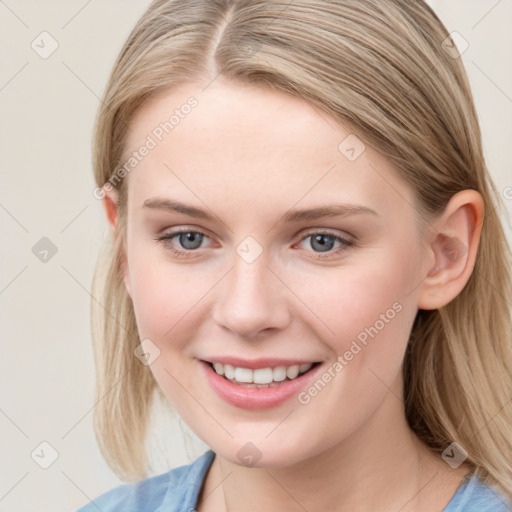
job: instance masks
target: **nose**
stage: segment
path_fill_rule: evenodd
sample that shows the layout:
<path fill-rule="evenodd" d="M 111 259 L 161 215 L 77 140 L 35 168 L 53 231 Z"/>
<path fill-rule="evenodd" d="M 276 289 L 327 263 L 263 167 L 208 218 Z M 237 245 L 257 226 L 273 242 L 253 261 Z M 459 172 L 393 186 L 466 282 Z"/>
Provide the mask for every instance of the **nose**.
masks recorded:
<path fill-rule="evenodd" d="M 266 261 L 262 256 L 252 263 L 248 263 L 235 254 L 234 261 L 234 267 L 222 281 L 222 285 L 219 289 L 213 309 L 213 319 L 217 325 L 244 339 L 253 339 L 265 331 L 268 332 L 285 328 L 290 321 L 291 316 L 286 298 L 286 287 L 267 266 Z"/>

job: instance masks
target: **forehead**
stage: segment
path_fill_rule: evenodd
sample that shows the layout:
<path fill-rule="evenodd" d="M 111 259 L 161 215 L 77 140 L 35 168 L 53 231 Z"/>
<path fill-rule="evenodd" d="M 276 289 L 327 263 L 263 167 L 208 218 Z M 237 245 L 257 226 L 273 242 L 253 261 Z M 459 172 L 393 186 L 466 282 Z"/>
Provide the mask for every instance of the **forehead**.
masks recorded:
<path fill-rule="evenodd" d="M 281 92 L 255 86 L 232 84 L 219 78 L 205 89 L 200 85 L 188 84 L 154 98 L 140 108 L 131 122 L 126 145 L 127 158 L 145 146 L 149 148 L 137 161 L 129 175 L 129 202 L 141 203 L 147 198 L 156 195 L 198 199 L 200 194 L 221 202 L 227 198 L 240 209 L 256 196 L 263 194 L 267 200 L 260 207 L 279 204 L 288 209 L 298 201 L 350 201 L 352 197 L 386 208 L 392 200 L 412 199 L 410 192 L 398 178 L 392 163 L 355 136 L 348 128 L 306 101 Z"/>

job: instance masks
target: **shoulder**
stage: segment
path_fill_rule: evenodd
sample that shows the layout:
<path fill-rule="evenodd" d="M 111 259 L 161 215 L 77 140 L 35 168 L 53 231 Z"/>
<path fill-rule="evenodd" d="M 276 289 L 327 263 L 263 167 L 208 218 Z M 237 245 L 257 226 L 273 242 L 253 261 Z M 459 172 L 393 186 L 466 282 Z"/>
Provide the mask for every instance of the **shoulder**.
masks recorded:
<path fill-rule="evenodd" d="M 215 454 L 209 450 L 190 464 L 181 466 L 165 473 L 132 483 L 123 484 L 110 490 L 99 496 L 75 512 L 115 512 L 119 511 L 128 512 L 162 511 L 169 512 L 194 508 L 204 477 L 214 458 Z"/>
<path fill-rule="evenodd" d="M 475 473 L 465 478 L 450 502 L 443 512 L 511 512 L 512 506 L 505 496 L 496 489 L 482 482 Z"/>

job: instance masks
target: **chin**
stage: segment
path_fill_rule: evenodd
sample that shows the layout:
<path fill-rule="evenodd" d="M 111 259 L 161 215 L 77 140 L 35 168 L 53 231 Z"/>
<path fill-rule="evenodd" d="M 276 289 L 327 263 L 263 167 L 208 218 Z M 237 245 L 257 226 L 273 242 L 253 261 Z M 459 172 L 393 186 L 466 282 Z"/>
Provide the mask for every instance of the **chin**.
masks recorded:
<path fill-rule="evenodd" d="M 316 450 L 311 446 L 309 450 L 305 450 L 302 442 L 295 440 L 291 442 L 288 438 L 286 445 L 283 445 L 284 439 L 275 437 L 277 438 L 271 441 L 263 439 L 254 441 L 248 441 L 246 436 L 245 440 L 241 442 L 231 441 L 229 448 L 225 441 L 216 451 L 215 446 L 211 445 L 213 451 L 221 457 L 236 465 L 249 468 L 270 469 L 278 469 L 292 466 L 300 463 L 314 456 L 319 454 L 323 451 L 320 447 Z M 302 446 L 303 450 L 297 449 Z"/>

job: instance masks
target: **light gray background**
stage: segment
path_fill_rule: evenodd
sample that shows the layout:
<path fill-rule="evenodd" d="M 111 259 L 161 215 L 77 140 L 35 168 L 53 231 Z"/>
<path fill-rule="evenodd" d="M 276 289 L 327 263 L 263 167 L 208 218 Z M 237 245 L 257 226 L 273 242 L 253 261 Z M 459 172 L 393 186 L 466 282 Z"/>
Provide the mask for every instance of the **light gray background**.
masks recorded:
<path fill-rule="evenodd" d="M 107 228 L 100 202 L 91 195 L 94 186 L 90 160 L 91 136 L 94 118 L 111 66 L 128 33 L 150 2 L 121 0 L 37 1 L 8 0 L 0 3 L 1 62 L 0 73 L 1 178 L 0 199 L 1 258 L 0 271 L 0 321 L 4 354 L 0 361 L 0 511 L 70 512 L 99 494 L 121 483 L 101 458 L 92 431 L 92 413 L 94 405 L 94 372 L 89 323 L 89 293 L 94 264 Z M 512 135 L 512 0 L 440 0 L 431 2 L 450 31 L 458 31 L 470 46 L 462 55 L 471 81 L 482 128 L 487 162 L 508 209 L 503 215 L 509 238 L 512 201 L 510 154 Z M 196 439 L 184 445 L 179 422 L 164 414 L 155 428 L 155 453 L 159 453 L 159 472 L 191 461 L 206 448 Z M 44 264 L 31 250 L 42 237 L 50 238 L 58 252 Z M 59 43 L 56 51 L 44 60 L 31 46 L 33 40 L 43 52 L 40 34 L 45 30 Z M 39 443 L 47 441 L 59 456 L 47 470 L 35 463 L 51 462 L 51 449 Z M 50 39 L 45 39 L 45 50 L 50 49 Z"/>

